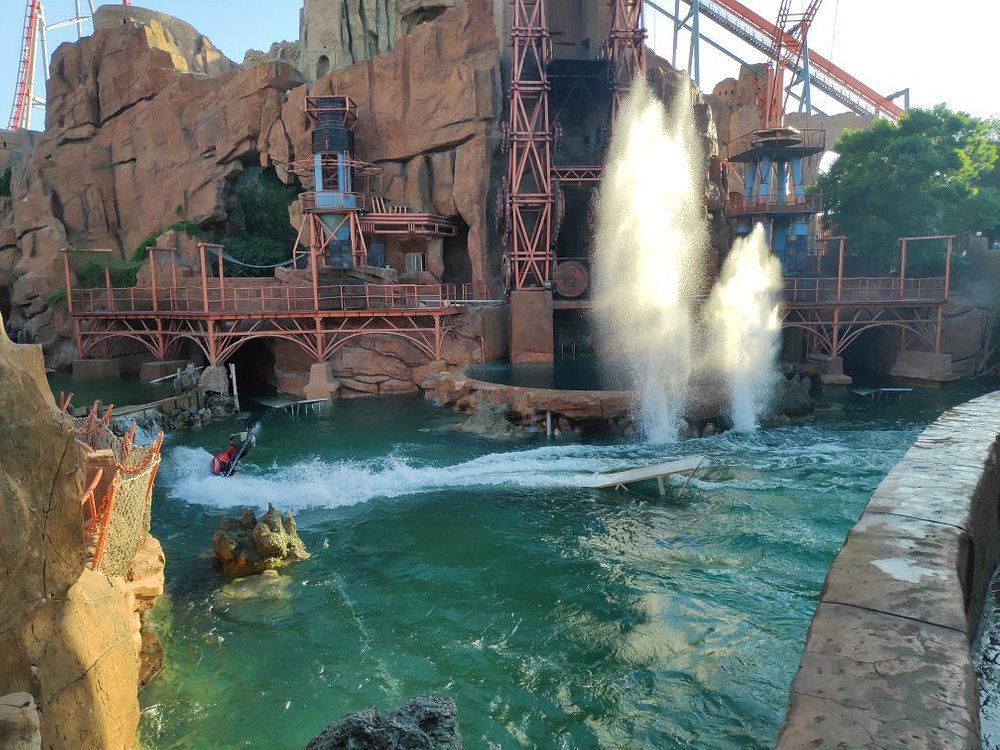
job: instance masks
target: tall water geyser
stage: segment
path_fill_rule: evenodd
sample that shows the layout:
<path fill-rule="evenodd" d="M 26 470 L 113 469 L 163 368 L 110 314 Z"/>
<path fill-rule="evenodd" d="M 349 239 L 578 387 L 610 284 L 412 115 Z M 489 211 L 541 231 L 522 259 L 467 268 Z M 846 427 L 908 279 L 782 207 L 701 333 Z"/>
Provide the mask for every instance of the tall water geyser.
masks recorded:
<path fill-rule="evenodd" d="M 705 311 L 705 318 L 711 332 L 709 354 L 710 362 L 721 372 L 726 380 L 734 429 L 738 431 L 753 431 L 774 387 L 776 361 L 780 343 L 780 323 L 777 297 L 781 284 L 780 264 L 769 250 L 762 224 L 757 224 L 750 236 L 737 239 L 724 263 L 720 277 L 713 289 Z"/>
<path fill-rule="evenodd" d="M 621 357 L 629 366 L 639 391 L 641 423 L 649 439 L 658 443 L 676 438 L 691 369 L 692 309 L 700 287 L 709 238 L 703 203 L 706 173 L 703 143 L 695 125 L 690 84 L 685 79 L 678 83 L 669 115 L 641 76 L 637 78 L 618 115 L 598 197 L 598 223 L 593 255 L 595 307 L 605 355 Z"/>

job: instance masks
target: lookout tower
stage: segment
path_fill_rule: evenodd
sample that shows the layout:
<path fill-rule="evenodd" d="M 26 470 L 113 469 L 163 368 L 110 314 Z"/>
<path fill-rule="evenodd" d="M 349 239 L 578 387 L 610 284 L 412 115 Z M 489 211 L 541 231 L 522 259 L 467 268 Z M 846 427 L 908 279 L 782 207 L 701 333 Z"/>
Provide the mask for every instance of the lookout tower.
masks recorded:
<path fill-rule="evenodd" d="M 303 217 L 294 251 L 295 267 L 306 267 L 313 257 L 319 267 L 339 271 L 387 269 L 386 239 L 396 237 L 426 241 L 434 238 L 455 236 L 458 230 L 453 222 L 439 215 L 415 212 L 406 206 L 391 203 L 382 196 L 382 167 L 355 159 L 355 126 L 358 120 L 356 103 L 347 96 L 306 96 L 303 109 L 312 123 L 312 157 L 288 164 L 287 170 L 301 178 L 308 189 L 298 197 Z M 409 253 L 404 262 L 408 272 L 422 272 L 428 251 Z"/>
<path fill-rule="evenodd" d="M 799 130 L 789 127 L 773 127 L 754 131 L 731 144 L 729 162 L 741 165 L 744 185 L 743 192 L 729 193 L 729 213 L 737 222 L 737 234 L 747 236 L 758 221 L 765 227 L 770 248 L 780 261 L 784 272 L 793 272 L 801 269 L 805 262 L 810 221 L 822 208 L 821 195 L 807 195 L 803 178 L 803 160 L 825 151 L 825 133 L 821 130 Z"/>

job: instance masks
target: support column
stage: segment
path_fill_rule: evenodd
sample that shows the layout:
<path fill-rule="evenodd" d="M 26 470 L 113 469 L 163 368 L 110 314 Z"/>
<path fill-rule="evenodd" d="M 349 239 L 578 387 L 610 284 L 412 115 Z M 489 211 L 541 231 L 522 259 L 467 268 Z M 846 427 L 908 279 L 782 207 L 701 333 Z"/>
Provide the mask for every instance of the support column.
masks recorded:
<path fill-rule="evenodd" d="M 333 376 L 329 362 L 316 362 L 311 366 L 309 380 L 304 389 L 304 397 L 309 400 L 316 399 L 324 399 L 331 400 L 337 397 L 340 387 L 340 382 Z"/>
<path fill-rule="evenodd" d="M 553 302 L 552 293 L 548 291 L 513 291 L 510 296 L 510 312 L 511 318 L 510 337 L 510 358 L 512 363 L 553 363 Z"/>

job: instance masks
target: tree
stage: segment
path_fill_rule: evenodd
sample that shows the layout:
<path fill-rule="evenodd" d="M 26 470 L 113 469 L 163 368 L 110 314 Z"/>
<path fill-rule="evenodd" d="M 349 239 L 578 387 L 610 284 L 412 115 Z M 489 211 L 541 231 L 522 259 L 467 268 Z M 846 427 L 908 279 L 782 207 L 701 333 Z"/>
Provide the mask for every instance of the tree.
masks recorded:
<path fill-rule="evenodd" d="M 833 149 L 840 155 L 829 171 L 818 180 L 817 187 L 824 195 L 826 227 L 838 234 L 846 234 L 848 251 L 857 259 L 860 272 L 886 273 L 897 254 L 897 239 L 903 236 L 950 234 L 980 230 L 988 232 L 1000 222 L 1000 165 L 998 159 L 1000 128 L 996 122 L 985 121 L 939 105 L 931 110 L 913 109 L 895 123 L 878 119 L 870 129 L 844 132 Z M 915 272 L 933 260 L 916 254 L 909 262 Z M 921 244 L 921 250 L 932 250 Z"/>

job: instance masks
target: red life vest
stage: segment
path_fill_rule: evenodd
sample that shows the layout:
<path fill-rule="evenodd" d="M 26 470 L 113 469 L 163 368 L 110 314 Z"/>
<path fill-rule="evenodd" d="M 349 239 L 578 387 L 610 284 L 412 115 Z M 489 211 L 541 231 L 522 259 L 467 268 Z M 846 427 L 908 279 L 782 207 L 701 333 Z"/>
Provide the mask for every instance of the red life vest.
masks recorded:
<path fill-rule="evenodd" d="M 236 453 L 238 446 L 232 445 L 228 450 L 213 457 L 211 470 L 214 475 L 218 475 L 227 469 L 229 465 Z"/>

